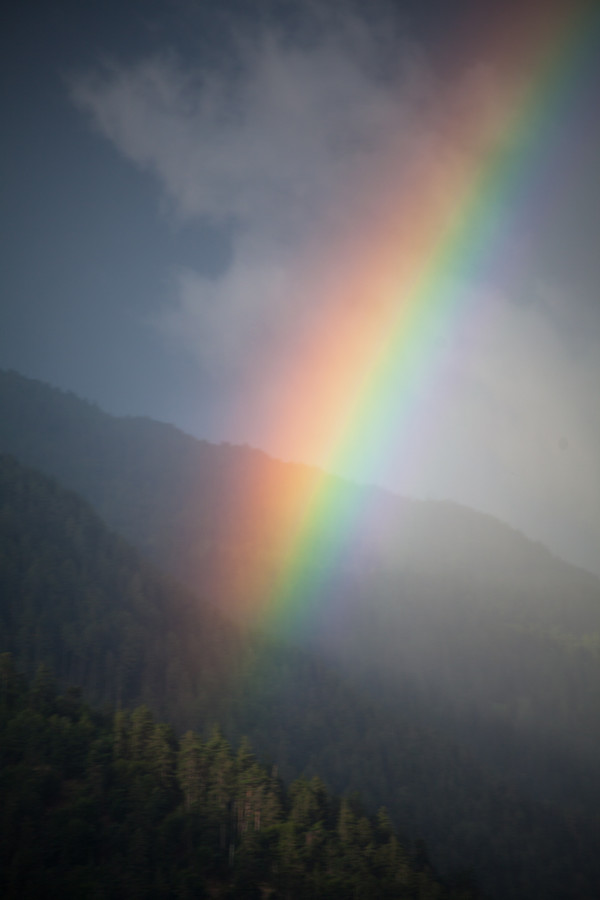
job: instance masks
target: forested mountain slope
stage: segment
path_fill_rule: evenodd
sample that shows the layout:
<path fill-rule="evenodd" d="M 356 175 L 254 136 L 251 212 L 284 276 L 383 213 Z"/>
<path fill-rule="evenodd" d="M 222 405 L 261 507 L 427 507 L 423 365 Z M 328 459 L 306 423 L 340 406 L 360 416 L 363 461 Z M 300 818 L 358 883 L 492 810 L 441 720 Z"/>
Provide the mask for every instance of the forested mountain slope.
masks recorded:
<path fill-rule="evenodd" d="M 561 562 L 500 522 L 450 504 L 421 503 L 345 483 L 308 468 L 280 463 L 247 448 L 209 445 L 148 419 L 114 419 L 75 397 L 7 372 L 0 376 L 0 446 L 52 474 L 87 497 L 110 525 L 125 535 L 156 563 L 185 581 L 204 606 L 218 606 L 244 625 L 261 598 L 259 574 L 278 564 L 282 536 L 292 530 L 324 483 L 351 523 L 336 566 L 325 579 L 313 578 L 312 612 L 301 631 L 303 645 L 321 656 L 268 653 L 237 632 L 233 682 L 219 667 L 213 679 L 229 702 L 218 714 L 231 733 L 249 732 L 256 747 L 278 761 L 286 772 L 317 771 L 337 790 L 360 788 L 368 804 L 388 804 L 401 825 L 424 835 L 443 864 L 457 866 L 469 859 L 498 897 L 587 896 L 585 886 L 574 887 L 572 861 L 580 872 L 592 871 L 589 848 L 597 838 L 598 765 L 595 750 L 600 733 L 598 645 L 600 597 L 597 578 Z M 334 519 L 306 564 L 318 574 L 328 563 L 328 542 L 336 539 Z M 168 667 L 185 670 L 187 655 L 163 650 Z M 571 824 L 568 834 L 560 823 L 565 815 Z M 545 893 L 533 888 L 542 878 Z M 209 683 L 199 674 L 196 685 Z"/>
<path fill-rule="evenodd" d="M 284 537 L 294 533 L 323 485 L 343 512 L 326 525 L 304 566 L 315 571 L 313 595 L 305 600 L 311 611 L 302 624 L 302 640 L 384 694 L 408 676 L 417 681 L 443 716 L 455 718 L 457 735 L 480 747 L 501 748 L 499 764 L 518 777 L 521 764 L 510 765 L 515 742 L 524 741 L 535 755 L 541 742 L 552 759 L 527 767 L 522 781 L 544 795 L 599 799 L 596 749 L 600 740 L 600 579 L 557 559 L 544 549 L 493 518 L 447 503 L 419 502 L 348 484 L 307 467 L 281 463 L 249 448 L 210 445 L 149 419 L 116 419 L 79 399 L 11 372 L 0 374 L 0 447 L 53 475 L 91 501 L 104 520 L 192 590 L 243 623 L 268 603 L 268 572 L 277 572 L 294 548 Z M 351 521 L 332 570 L 327 556 L 340 522 Z M 568 760 L 585 773 L 578 788 Z M 319 567 L 329 567 L 326 579 L 318 579 Z M 557 769 L 554 752 L 564 761 Z M 259 623 L 268 626 L 268 614 Z"/>
<path fill-rule="evenodd" d="M 404 700 L 393 708 L 345 685 L 330 668 L 307 653 L 241 634 L 215 611 L 158 574 L 117 536 L 110 533 L 84 502 L 54 482 L 4 456 L 0 460 L 0 630 L 3 650 L 12 652 L 18 663 L 32 673 L 40 662 L 51 665 L 62 682 L 81 683 L 87 696 L 110 706 L 144 701 L 182 731 L 219 721 L 230 736 L 249 734 L 261 753 L 273 759 L 285 777 L 320 774 L 338 792 L 359 790 L 370 811 L 387 804 L 395 822 L 408 834 L 427 838 L 435 861 L 447 870 L 472 867 L 493 897 L 531 897 L 532 885 L 544 886 L 544 897 L 588 897 L 595 878 L 588 823 L 579 817 L 565 822 L 560 812 L 524 799 L 513 786 L 497 783 L 450 741 L 424 727 L 418 696 L 406 683 L 396 697 Z M 572 892 L 577 871 L 577 892 Z"/>

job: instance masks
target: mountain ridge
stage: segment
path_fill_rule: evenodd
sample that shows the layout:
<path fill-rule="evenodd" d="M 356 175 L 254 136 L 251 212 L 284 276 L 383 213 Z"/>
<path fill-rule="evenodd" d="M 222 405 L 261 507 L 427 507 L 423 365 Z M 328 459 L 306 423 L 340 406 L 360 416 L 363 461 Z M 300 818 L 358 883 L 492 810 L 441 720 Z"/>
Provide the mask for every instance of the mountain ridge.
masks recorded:
<path fill-rule="evenodd" d="M 361 484 L 344 477 L 331 474 L 316 466 L 294 461 L 284 461 L 259 448 L 225 442 L 215 443 L 189 434 L 174 424 L 162 422 L 151 417 L 134 415 L 117 416 L 106 412 L 96 403 L 80 397 L 71 391 L 53 386 L 10 370 L 0 370 L 0 404 L 4 414 L 4 422 L 0 424 L 0 438 L 5 450 L 35 465 L 40 463 L 33 448 L 22 441 L 10 446 L 7 440 L 11 427 L 10 419 L 21 419 L 18 429 L 23 429 L 24 414 L 32 420 L 39 416 L 35 428 L 45 430 L 45 437 L 52 447 L 52 434 L 68 426 L 74 415 L 91 424 L 100 417 L 104 425 L 117 429 L 131 424 L 138 432 L 138 441 L 155 437 L 159 433 L 165 440 L 163 444 L 179 451 L 184 459 L 192 454 L 192 447 L 200 452 L 247 458 L 260 465 L 265 463 L 288 469 L 313 479 L 329 478 L 353 490 L 375 495 L 379 506 L 402 504 L 425 511 L 434 509 L 442 513 L 442 519 L 447 511 L 469 523 L 475 531 L 483 524 L 519 542 L 526 542 L 530 550 L 538 549 L 542 555 L 560 560 L 561 564 L 586 572 L 590 576 L 599 580 L 598 576 L 560 557 L 539 541 L 493 515 L 452 500 L 425 500 L 403 495 L 377 485 Z M 62 413 L 44 422 L 44 406 L 50 394 L 62 407 Z M 93 432 L 86 434 L 85 429 L 79 432 L 84 439 L 80 449 L 90 450 Z M 22 404 L 24 388 L 29 397 L 30 409 L 24 410 Z M 57 459 L 48 459 L 46 467 L 58 466 Z M 77 473 L 71 473 L 72 480 L 77 477 Z M 17 399 L 18 409 L 13 405 Z"/>
<path fill-rule="evenodd" d="M 279 732 L 270 751 L 285 761 L 287 740 L 296 727 L 292 711 L 301 708 L 312 726 L 297 743 L 307 765 L 324 766 L 334 779 L 343 770 L 347 788 L 361 785 L 367 796 L 383 795 L 388 784 L 399 784 L 398 810 L 410 766 L 414 766 L 420 791 L 430 792 L 429 780 L 463 778 L 453 805 L 458 809 L 468 791 L 460 757 L 480 758 L 487 773 L 483 781 L 510 784 L 522 802 L 543 803 L 572 817 L 584 846 L 590 833 L 579 813 L 595 815 L 600 789 L 596 752 L 599 735 L 600 591 L 597 577 L 560 560 L 503 523 L 455 505 L 412 500 L 331 478 L 327 486 L 340 508 L 359 513 L 335 569 L 326 551 L 337 522 L 324 523 L 323 549 L 317 545 L 304 564 L 317 575 L 303 632 L 289 635 L 312 660 L 301 677 L 292 664 L 265 666 L 262 698 L 241 690 L 226 715 L 252 730 L 268 706 L 277 710 Z M 244 627 L 244 599 L 254 611 L 253 576 L 275 560 L 284 535 L 329 476 L 307 467 L 275 461 L 260 451 L 198 441 L 169 426 L 142 418 L 115 419 L 75 397 L 13 374 L 0 376 L 0 450 L 9 451 L 82 493 L 113 530 L 123 535 L 157 566 L 186 583 L 191 593 Z M 356 709 L 341 731 L 354 734 L 355 749 L 344 758 L 329 731 L 339 717 L 331 712 L 332 698 L 353 695 Z M 423 831 L 440 853 L 450 821 L 438 822 L 432 796 L 424 799 Z M 413 726 L 416 744 L 404 763 L 395 759 L 390 749 L 406 740 Z M 425 751 L 427 728 L 447 736 L 444 749 Z M 464 814 L 465 846 L 471 846 L 478 826 L 473 811 Z M 358 777 L 361 755 L 380 760 L 379 771 Z M 414 786 L 405 795 L 405 815 L 420 817 Z M 291 693 L 277 695 L 274 684 L 285 670 Z M 482 810 L 490 808 L 494 791 L 482 786 Z M 395 711 L 403 709 L 413 719 L 400 724 Z M 328 677 L 332 670 L 341 680 L 339 690 Z M 260 732 L 249 736 L 262 753 Z M 420 740 L 426 766 L 417 761 Z M 525 820 L 536 822 L 538 813 L 528 812 Z M 445 787 L 447 804 L 456 789 Z M 301 687 L 313 683 L 307 699 Z M 254 629 L 242 628 L 246 641 Z M 489 812 L 480 814 L 490 828 Z M 319 579 L 325 564 L 329 578 Z"/>

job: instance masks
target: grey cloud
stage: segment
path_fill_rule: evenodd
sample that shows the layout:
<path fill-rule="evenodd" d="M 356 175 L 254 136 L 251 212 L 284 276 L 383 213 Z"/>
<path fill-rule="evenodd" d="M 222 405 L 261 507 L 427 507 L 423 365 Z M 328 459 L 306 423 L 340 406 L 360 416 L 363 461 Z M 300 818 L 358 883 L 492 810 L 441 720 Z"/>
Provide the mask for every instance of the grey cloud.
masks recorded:
<path fill-rule="evenodd" d="M 171 296 L 156 324 L 166 335 L 197 355 L 201 364 L 236 387 L 231 399 L 232 418 L 245 423 L 248 440 L 261 445 L 261 424 L 284 401 L 286 380 L 303 336 L 320 327 L 321 312 L 340 288 L 340 272 L 352 264 L 352 255 L 377 238 L 390 208 L 390 192 L 400 212 L 414 161 L 441 170 L 499 140 L 504 86 L 483 64 L 468 71 L 460 85 L 436 85 L 418 51 L 408 42 L 386 46 L 384 19 L 368 25 L 353 16 L 336 17 L 295 41 L 274 26 L 235 37 L 236 57 L 222 68 L 202 70 L 170 54 L 112 68 L 73 81 L 72 99 L 91 116 L 96 128 L 130 160 L 156 177 L 176 216 L 234 223 L 231 267 L 217 279 L 190 268 L 171 272 Z M 420 423 L 396 441 L 401 459 L 377 479 L 417 494 L 453 498 L 501 516 L 593 568 L 600 545 L 600 426 L 597 400 L 600 384 L 599 330 L 574 328 L 578 338 L 577 357 L 565 322 L 576 323 L 579 299 L 535 272 L 528 279 L 543 286 L 524 303 L 515 303 L 506 285 L 465 284 L 461 289 L 474 295 L 464 306 L 479 313 L 453 330 L 435 376 L 444 403 L 425 397 Z M 266 449 L 292 459 L 293 448 L 273 445 Z M 483 126 L 476 131 L 460 125 L 480 115 Z M 413 461 L 407 460 L 411 443 L 416 448 Z"/>
<path fill-rule="evenodd" d="M 355 42 L 345 32 L 335 37 L 325 35 L 319 43 L 308 48 L 291 48 L 276 32 L 266 31 L 258 40 L 241 44 L 239 65 L 232 71 L 196 72 L 171 56 L 150 59 L 128 67 L 111 66 L 95 77 L 81 78 L 73 83 L 72 96 L 76 103 L 91 113 L 96 127 L 132 161 L 154 172 L 182 215 L 235 216 L 251 227 L 266 228 L 265 215 L 275 213 L 277 221 L 270 229 L 276 233 L 278 224 L 315 218 L 364 156 L 371 158 L 411 109 L 412 95 L 421 92 L 422 77 L 408 48 L 400 85 L 374 81 L 351 53 Z"/>
<path fill-rule="evenodd" d="M 428 92 L 428 76 L 410 44 L 395 46 L 395 62 L 384 78 L 380 60 L 392 56 L 388 45 L 392 27 L 369 28 L 351 15 L 336 20 L 336 30 L 320 14 L 317 28 L 299 46 L 279 29 L 262 29 L 250 39 L 239 36 L 232 42 L 237 52 L 236 62 L 208 72 L 192 68 L 171 55 L 146 60 L 127 67 L 113 65 L 98 74 L 77 79 L 72 86 L 72 99 L 92 116 L 95 127 L 127 157 L 156 176 L 178 217 L 202 217 L 234 224 L 233 266 L 217 282 L 191 270 L 172 272 L 175 301 L 165 311 L 161 324 L 171 336 L 179 334 L 211 370 L 235 371 L 251 365 L 267 338 L 273 348 L 287 340 L 296 341 L 299 331 L 314 324 L 314 316 L 327 300 L 315 274 L 328 254 L 334 267 L 345 263 L 334 255 L 346 236 L 362 229 L 367 241 L 369 222 L 376 223 L 392 165 L 396 182 L 400 179 L 403 158 L 412 158 L 423 131 L 422 111 Z"/>

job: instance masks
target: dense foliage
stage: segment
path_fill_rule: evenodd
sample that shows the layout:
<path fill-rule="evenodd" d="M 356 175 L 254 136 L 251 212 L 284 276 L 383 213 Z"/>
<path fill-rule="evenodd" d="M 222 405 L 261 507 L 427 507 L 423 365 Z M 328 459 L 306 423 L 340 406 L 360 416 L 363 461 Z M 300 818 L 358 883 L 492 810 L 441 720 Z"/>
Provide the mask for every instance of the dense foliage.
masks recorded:
<path fill-rule="evenodd" d="M 178 741 L 169 725 L 155 722 L 146 706 L 109 715 L 96 712 L 83 704 L 75 689 L 58 696 L 48 671 L 41 668 L 31 686 L 16 674 L 9 654 L 0 657 L 0 836 L 0 893 L 7 900 L 134 898 L 286 898 L 436 900 L 469 900 L 476 895 L 467 885 L 443 886 L 433 875 L 422 847 L 408 847 L 399 841 L 383 808 L 375 819 L 366 818 L 354 800 L 332 798 L 318 778 L 297 780 L 286 792 L 275 771 L 259 765 L 245 741 L 234 751 L 217 729 L 205 741 L 190 730 Z"/>

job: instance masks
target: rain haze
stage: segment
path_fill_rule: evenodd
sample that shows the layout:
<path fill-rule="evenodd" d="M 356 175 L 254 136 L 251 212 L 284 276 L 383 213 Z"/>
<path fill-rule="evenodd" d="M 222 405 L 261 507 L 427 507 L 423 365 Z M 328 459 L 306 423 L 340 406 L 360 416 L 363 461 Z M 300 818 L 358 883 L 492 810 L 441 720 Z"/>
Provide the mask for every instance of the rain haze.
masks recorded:
<path fill-rule="evenodd" d="M 600 260 L 597 250 L 600 216 L 597 54 L 577 49 L 548 89 L 542 81 L 529 115 L 545 110 L 517 178 L 506 179 L 499 238 L 484 238 L 485 252 L 455 256 L 435 289 L 452 293 L 454 302 L 424 338 L 397 335 L 391 351 L 416 356 L 410 385 L 376 382 L 371 393 L 385 393 L 385 428 L 373 436 L 379 453 L 360 458 L 362 411 L 353 412 L 354 391 L 387 354 L 378 332 L 353 371 L 352 352 L 344 353 L 350 320 L 367 334 L 379 286 L 394 278 L 419 216 L 434 200 L 416 189 L 427 184 L 454 184 L 453 172 L 470 172 L 491 147 L 509 148 L 520 136 L 504 130 L 517 78 L 535 78 L 539 61 L 515 72 L 495 49 L 513 8 L 507 3 L 181 3 L 19 4 L 5 22 L 3 60 L 4 179 L 3 294 L 0 322 L 0 365 L 82 395 L 115 414 L 140 414 L 170 422 L 203 439 L 253 445 L 281 459 L 308 462 L 410 496 L 449 499 L 497 516 L 576 564 L 600 572 Z M 338 384 L 319 414 L 332 419 L 344 395 L 345 440 L 359 448 L 338 456 L 310 413 L 316 397 L 330 390 L 323 348 L 340 361 Z M 468 185 L 455 193 L 457 218 L 462 214 Z M 394 302 L 408 303 L 399 280 Z"/>

